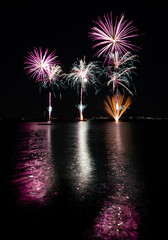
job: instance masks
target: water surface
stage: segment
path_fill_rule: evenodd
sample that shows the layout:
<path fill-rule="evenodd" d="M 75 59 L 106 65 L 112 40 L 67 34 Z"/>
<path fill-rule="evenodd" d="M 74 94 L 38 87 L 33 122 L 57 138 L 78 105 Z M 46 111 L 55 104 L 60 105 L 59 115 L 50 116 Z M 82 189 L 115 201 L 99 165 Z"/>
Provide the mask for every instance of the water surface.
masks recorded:
<path fill-rule="evenodd" d="M 136 239 L 149 240 L 157 236 L 159 240 L 164 231 L 161 221 L 165 207 L 163 195 L 165 191 L 164 169 L 165 163 L 166 144 L 164 139 L 166 135 L 167 123 L 159 121 L 139 122 L 100 122 L 87 121 L 83 122 L 58 122 L 51 125 L 40 125 L 36 122 L 1 124 L 1 143 L 3 160 L 2 167 L 2 202 L 1 207 L 5 209 L 3 217 L 4 227 L 8 228 L 8 234 L 22 238 L 22 229 L 25 235 L 39 239 L 45 235 L 49 239 L 53 236 L 57 239 L 76 239 L 80 240 L 87 239 Z"/>

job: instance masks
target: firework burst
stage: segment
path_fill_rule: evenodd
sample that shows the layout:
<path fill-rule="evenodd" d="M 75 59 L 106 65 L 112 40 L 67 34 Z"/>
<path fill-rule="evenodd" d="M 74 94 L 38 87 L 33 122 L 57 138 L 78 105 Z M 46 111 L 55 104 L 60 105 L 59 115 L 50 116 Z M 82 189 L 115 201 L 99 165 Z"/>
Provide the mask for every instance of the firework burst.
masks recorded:
<path fill-rule="evenodd" d="M 63 76 L 63 75 L 62 71 L 61 66 L 57 65 L 52 65 L 50 66 L 46 69 L 46 73 L 42 82 L 41 83 L 44 88 L 49 88 L 47 87 L 51 88 L 55 87 L 59 89 L 61 87 L 59 86 L 64 86 L 63 81 L 60 80 L 61 76 Z"/>
<path fill-rule="evenodd" d="M 132 73 L 136 68 L 134 65 L 134 61 L 135 61 L 137 56 L 135 55 L 130 55 L 132 54 L 128 52 L 123 55 L 121 55 L 117 52 L 115 52 L 115 53 L 111 55 L 111 64 L 104 68 L 104 72 L 107 77 L 108 77 L 107 86 L 113 85 L 112 86 L 112 91 L 114 92 L 118 91 L 119 86 L 126 90 L 127 91 L 132 95 L 133 95 L 133 91 L 130 90 L 131 85 L 134 88 L 134 92 L 135 90 L 133 84 L 131 84 L 132 77 Z"/>
<path fill-rule="evenodd" d="M 111 99 L 108 95 L 106 102 L 105 100 L 104 103 L 105 105 L 105 109 L 109 115 L 115 119 L 115 121 L 118 121 L 123 114 L 126 110 L 131 104 L 131 97 L 129 96 L 127 97 L 123 95 L 119 95 L 117 98 L 114 94 Z"/>
<path fill-rule="evenodd" d="M 31 78 L 35 78 L 37 82 L 38 81 L 42 81 L 45 80 L 45 76 L 47 73 L 50 67 L 51 66 L 58 63 L 56 60 L 57 56 L 55 55 L 55 51 L 54 51 L 48 55 L 47 56 L 48 50 L 47 48 L 44 53 L 43 55 L 42 48 L 39 47 L 39 51 L 37 48 L 34 48 L 34 52 L 28 52 L 28 57 L 26 57 L 26 59 L 24 63 L 26 65 L 23 69 L 27 69 L 27 74 L 30 74 Z"/>
<path fill-rule="evenodd" d="M 112 85 L 112 90 L 113 92 L 118 91 L 118 87 L 120 86 L 124 89 L 128 91 L 132 96 L 133 94 L 133 93 L 129 88 L 131 85 L 129 80 L 133 77 L 131 77 L 131 71 L 130 73 L 131 69 L 130 68 L 119 72 L 111 72 L 111 69 L 109 68 L 107 68 L 106 74 L 109 78 L 108 83 L 107 81 L 107 86 Z"/>
<path fill-rule="evenodd" d="M 55 55 L 55 51 L 54 51 L 48 55 L 47 56 L 48 50 L 47 48 L 44 53 L 43 55 L 42 48 L 39 47 L 39 51 L 37 48 L 34 48 L 34 52 L 28 52 L 28 57 L 26 57 L 26 59 L 24 63 L 26 65 L 24 69 L 27 69 L 27 74 L 31 74 L 31 78 L 35 78 L 37 82 L 39 82 L 41 86 L 45 88 L 49 88 L 49 105 L 48 109 L 49 115 L 49 122 L 51 119 L 51 115 L 52 111 L 51 100 L 52 98 L 51 93 L 51 89 L 56 86 L 58 88 L 62 85 L 63 85 L 62 81 L 60 81 L 61 72 L 62 72 L 61 68 L 58 64 L 58 61 L 56 61 L 57 56 Z"/>
<path fill-rule="evenodd" d="M 137 55 L 133 55 L 129 52 L 127 52 L 123 55 L 122 55 L 118 52 L 116 51 L 109 56 L 109 57 L 111 60 L 111 65 L 113 65 L 114 69 L 118 70 L 120 68 L 124 68 L 133 67 L 134 65 L 134 63 L 137 59 Z"/>
<path fill-rule="evenodd" d="M 122 54 L 126 53 L 129 50 L 136 50 L 139 48 L 138 47 L 130 42 L 130 38 L 131 39 L 138 36 L 137 29 L 133 26 L 133 22 L 132 21 L 128 21 L 124 19 L 124 14 L 121 14 L 120 18 L 116 17 L 115 23 L 114 21 L 113 23 L 112 12 L 110 12 L 110 15 L 104 15 L 104 21 L 99 17 L 98 16 L 98 21 L 94 21 L 94 22 L 97 26 L 92 27 L 90 32 L 89 35 L 92 40 L 97 42 L 93 47 L 93 48 L 100 47 L 100 48 L 96 54 L 98 57 L 102 55 L 105 56 L 109 56 L 116 51 Z M 105 60 L 106 62 L 106 57 Z"/>
<path fill-rule="evenodd" d="M 80 104 L 76 106 L 79 110 L 80 114 L 80 120 L 83 120 L 83 111 L 86 107 L 86 105 L 83 105 L 83 92 L 86 91 L 87 85 L 90 84 L 97 88 L 98 81 L 95 74 L 100 73 L 100 69 L 97 64 L 96 62 L 91 62 L 87 64 L 84 57 L 84 60 L 77 60 L 74 64 L 70 73 L 68 74 L 67 75 L 67 79 L 71 85 L 73 87 L 77 89 L 78 93 L 80 93 Z"/>
<path fill-rule="evenodd" d="M 98 66 L 96 62 L 91 62 L 87 64 L 84 57 L 84 60 L 81 59 L 76 61 L 73 66 L 70 73 L 68 74 L 67 75 L 67 79 L 71 85 L 73 87 L 78 89 L 76 90 L 80 90 L 82 88 L 85 92 L 87 84 L 89 84 L 93 85 L 96 89 L 98 81 L 96 77 L 96 74 L 100 72 L 100 68 Z"/>
<path fill-rule="evenodd" d="M 123 55 L 119 54 L 119 52 L 115 52 L 111 54 L 111 64 L 104 68 L 104 72 L 108 78 L 107 85 L 108 86 L 112 85 L 112 91 L 114 94 L 111 101 L 108 98 L 108 103 L 109 104 L 105 103 L 106 107 L 106 111 L 108 108 L 108 113 L 117 121 L 121 116 L 124 112 L 127 107 L 127 104 L 130 105 L 130 102 L 128 97 L 127 100 L 124 104 L 123 102 L 125 98 L 124 95 L 119 94 L 119 89 L 121 89 L 123 93 L 124 92 L 126 91 L 127 92 L 133 96 L 133 93 L 136 92 L 133 84 L 132 83 L 132 71 L 137 68 L 134 65 L 134 61 L 135 61 L 137 57 L 136 55 L 132 55 L 128 52 Z M 132 88 L 134 90 L 129 90 Z M 123 108 L 120 106 L 123 105 Z"/>

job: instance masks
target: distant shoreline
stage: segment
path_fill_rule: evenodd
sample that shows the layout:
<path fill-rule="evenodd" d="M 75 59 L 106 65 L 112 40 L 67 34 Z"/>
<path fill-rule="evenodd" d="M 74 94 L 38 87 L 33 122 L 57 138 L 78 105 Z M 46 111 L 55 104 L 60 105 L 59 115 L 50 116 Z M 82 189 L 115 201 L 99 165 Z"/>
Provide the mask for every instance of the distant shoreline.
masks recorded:
<path fill-rule="evenodd" d="M 135 116 L 131 116 L 129 117 L 122 117 L 119 121 L 119 122 L 132 121 L 168 121 L 168 117 L 157 117 Z M 44 123 L 49 121 L 45 119 L 41 119 L 21 118 L 0 118 L 0 123 L 9 122 L 40 122 Z M 111 118 L 105 117 L 94 117 L 86 119 L 88 121 L 94 121 L 99 122 L 97 121 L 104 122 L 115 122 L 115 120 Z M 72 118 L 73 119 L 68 118 L 66 119 L 56 118 L 58 119 L 54 119 L 50 122 L 54 123 L 59 122 L 77 122 L 80 120 L 76 119 Z"/>

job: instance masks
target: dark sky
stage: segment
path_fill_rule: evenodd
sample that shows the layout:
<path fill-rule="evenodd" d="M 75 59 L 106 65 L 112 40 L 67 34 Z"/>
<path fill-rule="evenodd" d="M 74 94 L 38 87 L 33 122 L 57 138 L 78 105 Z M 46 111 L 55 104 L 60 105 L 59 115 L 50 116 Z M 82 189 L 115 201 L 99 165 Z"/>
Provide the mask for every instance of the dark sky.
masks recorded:
<path fill-rule="evenodd" d="M 133 20 L 134 24 L 139 30 L 140 36 L 133 42 L 142 48 L 138 53 L 140 63 L 137 64 L 138 69 L 137 74 L 134 78 L 134 82 L 137 92 L 130 110 L 131 114 L 138 115 L 167 116 L 168 111 L 168 96 L 167 92 L 168 82 L 167 71 L 168 39 L 167 35 L 168 23 L 168 7 L 166 1 L 147 1 L 144 3 L 141 1 L 86 1 L 72 1 L 67 3 L 64 1 L 48 1 L 6 1 L 1 9 L 1 58 L 2 62 L 1 69 L 0 102 L 0 118 L 9 117 L 15 118 L 22 117 L 26 117 L 39 118 L 43 117 L 48 103 L 48 92 L 43 88 L 40 94 L 38 84 L 28 77 L 25 72 L 23 63 L 28 51 L 32 51 L 34 47 L 48 48 L 50 52 L 55 50 L 62 65 L 63 71 L 69 72 L 71 66 L 77 58 L 83 58 L 85 55 L 87 61 L 99 60 L 94 55 L 96 50 L 92 49 L 93 42 L 88 38 L 88 33 L 93 25 L 93 20 L 97 20 L 98 15 L 103 18 L 103 14 L 113 12 L 113 17 L 125 12 L 125 18 L 129 20 Z M 65 89 L 62 93 L 62 101 L 59 97 L 59 93 L 57 93 L 57 97 L 53 99 L 53 112 L 54 116 L 60 116 L 69 117 L 78 113 L 74 105 L 78 103 L 78 98 L 75 91 Z M 88 105 L 85 115 L 104 115 L 103 99 L 105 95 L 101 93 L 94 97 L 92 89 L 85 98 Z"/>

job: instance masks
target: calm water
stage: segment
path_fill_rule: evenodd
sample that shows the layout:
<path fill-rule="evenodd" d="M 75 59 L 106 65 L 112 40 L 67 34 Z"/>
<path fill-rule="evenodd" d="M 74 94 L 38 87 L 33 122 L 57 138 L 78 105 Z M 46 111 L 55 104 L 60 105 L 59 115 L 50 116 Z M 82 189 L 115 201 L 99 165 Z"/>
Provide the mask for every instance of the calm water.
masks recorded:
<path fill-rule="evenodd" d="M 140 239 L 144 240 L 157 239 L 163 239 L 162 236 L 165 232 L 164 224 L 167 193 L 166 175 L 167 161 L 167 144 L 166 140 L 167 122 L 162 121 L 126 122 L 97 122 L 88 121 L 80 122 L 55 123 L 51 125 L 40 125 L 36 122 L 0 124 L 1 138 L 1 204 L 3 225 L 1 226 L 6 235 L 11 235 L 23 239 L 28 236 L 32 238 L 40 239 L 45 236 L 49 239 L 58 239 L 62 240 L 73 239 L 99 239 L 103 240 L 116 239 Z"/>

